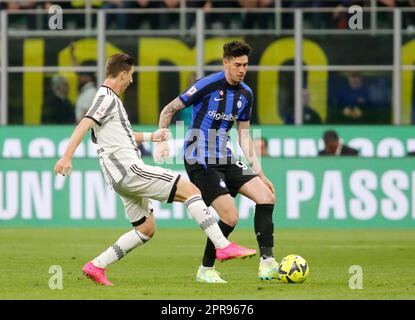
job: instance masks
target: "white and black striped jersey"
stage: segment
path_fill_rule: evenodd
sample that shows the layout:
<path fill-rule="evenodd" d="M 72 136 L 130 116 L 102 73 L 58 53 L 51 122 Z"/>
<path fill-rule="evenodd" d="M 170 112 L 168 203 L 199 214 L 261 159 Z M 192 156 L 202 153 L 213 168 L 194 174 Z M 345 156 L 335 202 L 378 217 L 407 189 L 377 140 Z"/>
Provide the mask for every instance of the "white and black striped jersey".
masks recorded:
<path fill-rule="evenodd" d="M 129 119 L 122 102 L 116 93 L 110 88 L 106 86 L 101 86 L 97 92 L 92 105 L 85 117 L 92 119 L 97 124 L 92 128 L 91 135 L 92 141 L 98 145 L 97 149 L 100 159 L 100 163 L 103 170 L 104 174 L 109 174 L 110 179 L 109 183 L 113 184 L 121 180 L 125 175 L 130 165 L 134 163 L 141 162 L 141 154 L 138 148 Z"/>

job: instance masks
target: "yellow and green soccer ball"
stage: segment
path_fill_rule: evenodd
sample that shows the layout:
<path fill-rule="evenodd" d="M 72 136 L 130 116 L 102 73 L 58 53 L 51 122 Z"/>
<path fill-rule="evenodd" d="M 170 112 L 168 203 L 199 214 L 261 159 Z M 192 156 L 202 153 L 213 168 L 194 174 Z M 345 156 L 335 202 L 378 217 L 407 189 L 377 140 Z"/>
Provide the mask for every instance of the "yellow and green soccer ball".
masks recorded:
<path fill-rule="evenodd" d="M 301 283 L 305 281 L 309 273 L 309 266 L 306 260 L 302 256 L 292 254 L 287 256 L 282 259 L 279 265 L 278 271 L 278 275 L 280 280 L 285 283 Z"/>

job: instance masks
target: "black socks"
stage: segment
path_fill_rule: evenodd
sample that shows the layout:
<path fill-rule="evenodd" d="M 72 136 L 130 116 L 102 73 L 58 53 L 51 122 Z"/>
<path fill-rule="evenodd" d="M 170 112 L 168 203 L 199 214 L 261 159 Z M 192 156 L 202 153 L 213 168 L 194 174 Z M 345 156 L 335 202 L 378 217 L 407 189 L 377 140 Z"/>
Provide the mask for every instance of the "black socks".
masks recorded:
<path fill-rule="evenodd" d="M 261 257 L 266 258 L 273 257 L 273 253 L 272 251 L 274 244 L 274 233 L 273 214 L 274 204 L 257 204 L 255 209 L 254 226 L 257 239 L 260 251 Z"/>

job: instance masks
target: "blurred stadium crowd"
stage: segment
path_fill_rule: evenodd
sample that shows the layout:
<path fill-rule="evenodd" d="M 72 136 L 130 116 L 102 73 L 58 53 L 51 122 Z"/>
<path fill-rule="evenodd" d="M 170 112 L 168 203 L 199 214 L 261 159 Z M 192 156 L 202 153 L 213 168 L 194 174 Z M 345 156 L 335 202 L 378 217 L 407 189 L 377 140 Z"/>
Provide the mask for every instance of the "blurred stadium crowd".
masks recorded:
<path fill-rule="evenodd" d="M 81 9 L 78 14 L 65 14 L 65 29 L 85 29 L 85 9 L 103 10 L 111 10 L 107 15 L 107 29 L 118 30 L 139 30 L 144 29 L 161 30 L 179 27 L 180 8 L 201 8 L 205 11 L 206 29 L 256 29 L 260 32 L 264 29 L 274 29 L 276 18 L 274 8 L 290 9 L 303 8 L 308 9 L 304 15 L 304 27 L 319 29 L 346 29 L 348 18 L 347 8 L 353 5 L 368 7 L 375 5 L 379 8 L 412 7 L 414 11 L 406 11 L 402 13 L 402 28 L 408 30 L 415 29 L 415 0 L 381 0 L 375 1 L 329 0 L 325 1 L 301 0 L 119 0 L 104 1 L 92 0 L 35 1 L 30 0 L 0 1 L 0 9 L 15 13 L 9 16 L 8 25 L 10 29 L 36 30 L 47 29 L 47 14 L 40 25 L 37 14 L 24 14 L 26 9 L 47 9 L 51 6 L 57 4 L 65 10 Z M 351 71 L 330 72 L 327 115 L 324 120 L 312 101 L 313 95 L 305 86 L 303 94 L 303 124 L 392 124 L 392 72 L 365 72 L 349 70 Z M 68 96 L 70 84 L 62 75 L 52 77 L 46 86 L 45 97 L 42 108 L 41 124 L 69 124 L 80 120 L 87 109 L 96 89 L 97 81 L 95 73 L 78 73 L 79 87 L 77 101 L 70 101 Z M 282 86 L 281 101 L 278 111 L 284 124 L 294 124 L 293 72 L 284 74 L 281 81 L 288 84 Z M 10 123 L 22 123 L 21 101 L 11 98 Z M 294 16 L 291 10 L 282 10 L 280 23 L 282 29 L 294 29 Z M 379 29 L 393 27 L 393 15 L 382 11 L 378 13 L 377 24 Z M 195 17 L 189 14 L 186 27 L 190 29 L 195 22 Z M 72 66 L 82 65 L 76 59 L 76 54 L 71 50 Z M 148 14 L 141 14 L 139 18 L 131 9 L 149 10 Z M 351 53 L 351 61 L 357 64 L 364 63 L 355 59 L 358 54 Z M 224 14 L 211 9 L 235 10 Z M 92 23 L 96 27 L 96 17 Z M 410 123 L 415 123 L 414 115 Z M 258 123 L 255 117 L 252 122 Z M 94 61 L 90 66 L 97 65 Z M 311 14 L 311 9 L 317 10 Z"/>
<path fill-rule="evenodd" d="M 16 0 L 12 1 L 0 1 L 0 10 L 6 9 L 16 11 L 24 9 L 47 9 L 51 6 L 57 4 L 64 9 L 82 9 L 86 8 L 99 9 L 119 9 L 120 11 L 110 15 L 107 24 L 107 28 L 122 29 L 132 29 L 146 27 L 153 29 L 169 28 L 178 24 L 178 14 L 167 15 L 149 14 L 142 16 L 146 23 L 138 22 L 134 15 L 120 10 L 137 9 L 159 9 L 202 8 L 207 12 L 212 9 L 267 9 L 278 7 L 284 9 L 306 8 L 325 9 L 331 9 L 329 14 L 314 15 L 307 20 L 313 27 L 342 29 L 347 28 L 347 21 L 344 17 L 348 14 L 344 9 L 354 5 L 365 7 L 373 6 L 373 1 L 367 0 L 356 1 L 352 0 L 182 0 L 112 0 L 108 1 L 96 0 L 71 0 L 53 1 Z M 252 14 L 244 12 L 242 13 L 230 13 L 225 20 L 222 15 L 210 14 L 207 18 L 207 27 L 232 27 L 232 22 L 238 21 L 234 26 L 242 28 L 254 28 L 264 29 L 272 27 L 273 13 Z M 410 7 L 415 8 L 415 0 L 377 0 L 375 4 L 377 8 Z M 34 16 L 18 17 L 10 25 L 24 25 L 30 29 L 39 28 Z M 282 28 L 293 28 L 293 14 L 283 13 L 282 20 Z M 415 24 L 415 15 L 411 13 L 406 13 L 403 18 L 405 27 L 413 28 Z M 83 27 L 84 20 L 74 17 L 74 28 Z"/>

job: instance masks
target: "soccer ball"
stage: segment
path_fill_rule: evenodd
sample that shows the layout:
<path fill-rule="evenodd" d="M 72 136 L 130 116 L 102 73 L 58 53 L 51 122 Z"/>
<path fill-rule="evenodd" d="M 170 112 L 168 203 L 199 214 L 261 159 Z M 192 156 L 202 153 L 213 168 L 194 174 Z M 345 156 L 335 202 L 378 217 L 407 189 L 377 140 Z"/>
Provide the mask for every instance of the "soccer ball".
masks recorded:
<path fill-rule="evenodd" d="M 298 255 L 291 254 L 283 258 L 280 263 L 278 270 L 278 275 L 280 280 L 285 283 L 301 283 L 305 281 L 309 273 L 309 267 L 307 262 L 305 259 Z"/>

